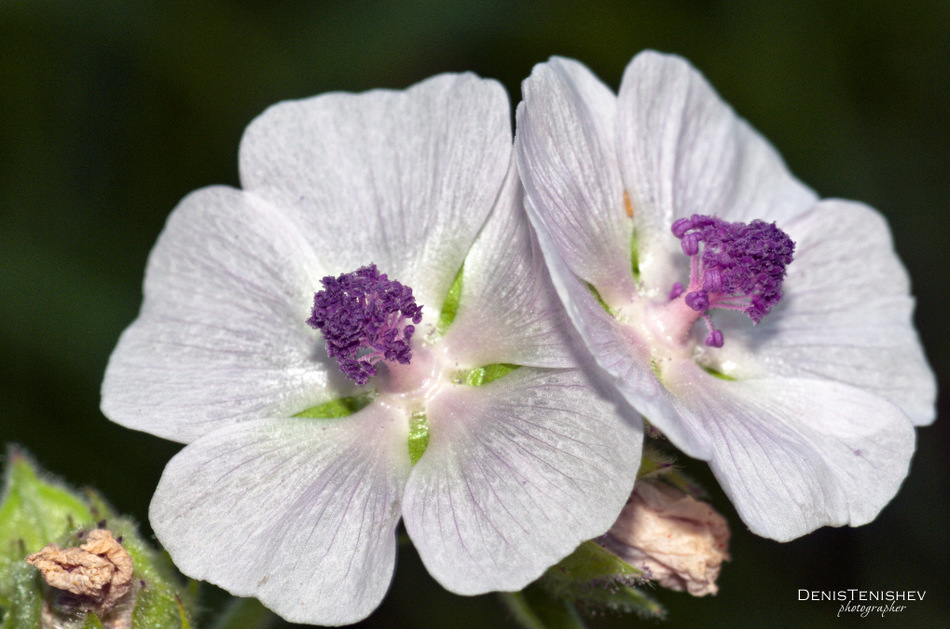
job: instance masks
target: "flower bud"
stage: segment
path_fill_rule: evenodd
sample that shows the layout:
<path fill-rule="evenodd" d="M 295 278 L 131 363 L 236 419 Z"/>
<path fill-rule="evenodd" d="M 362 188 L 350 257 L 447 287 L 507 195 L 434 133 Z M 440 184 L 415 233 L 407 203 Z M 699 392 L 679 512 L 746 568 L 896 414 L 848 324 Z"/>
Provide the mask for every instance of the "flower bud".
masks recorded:
<path fill-rule="evenodd" d="M 729 559 L 728 551 L 729 529 L 726 520 L 708 504 L 685 494 L 665 483 L 640 480 L 636 483 L 633 494 L 609 532 L 601 541 L 628 564 L 641 569 L 661 586 L 678 591 L 686 591 L 695 596 L 715 594 L 718 589 L 715 583 L 720 571 L 722 561 Z"/>

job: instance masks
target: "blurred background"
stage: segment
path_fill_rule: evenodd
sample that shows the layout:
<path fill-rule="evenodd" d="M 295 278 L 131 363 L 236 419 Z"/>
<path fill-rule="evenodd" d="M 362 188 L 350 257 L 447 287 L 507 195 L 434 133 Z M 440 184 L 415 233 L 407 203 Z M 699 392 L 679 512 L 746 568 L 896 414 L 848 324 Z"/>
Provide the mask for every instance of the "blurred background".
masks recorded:
<path fill-rule="evenodd" d="M 78 486 L 91 484 L 147 527 L 147 505 L 165 463 L 181 446 L 111 424 L 99 412 L 99 387 L 107 359 L 120 333 L 138 313 L 145 260 L 170 210 L 189 191 L 215 183 L 237 185 L 237 147 L 243 128 L 270 103 L 335 90 L 360 91 L 377 87 L 402 88 L 438 72 L 470 70 L 504 83 L 514 104 L 533 65 L 555 54 L 580 59 L 615 90 L 627 61 L 646 47 L 690 58 L 733 107 L 773 142 L 797 175 L 824 196 L 859 199 L 879 209 L 890 221 L 898 251 L 910 270 L 918 303 L 916 321 L 933 367 L 946 387 L 950 356 L 948 281 L 938 271 L 950 262 L 947 211 L 950 206 L 950 2 L 868 0 L 858 3 L 812 0 L 709 2 L 679 0 L 575 2 L 309 2 L 298 0 L 182 1 L 2 0 L 0 12 L 0 438 L 24 445 L 43 465 Z M 944 395 L 937 424 L 918 430 L 918 451 L 903 489 L 873 524 L 856 529 L 825 529 L 783 545 L 747 532 L 703 465 L 687 464 L 733 524 L 732 562 L 724 566 L 718 596 L 699 599 L 680 593 L 657 591 L 670 613 L 666 627 L 950 626 L 950 423 Z M 360 626 L 455 627 L 508 626 L 512 621 L 494 596 L 463 598 L 448 594 L 429 577 L 410 548 L 401 555 L 392 589 L 382 607 Z M 799 602 L 796 591 L 849 589 L 927 590 L 925 601 L 889 617 L 837 618 L 837 603 Z M 599 628 L 658 624 L 602 612 L 591 623 Z M 212 592 L 205 601 L 211 617 L 222 596 Z"/>

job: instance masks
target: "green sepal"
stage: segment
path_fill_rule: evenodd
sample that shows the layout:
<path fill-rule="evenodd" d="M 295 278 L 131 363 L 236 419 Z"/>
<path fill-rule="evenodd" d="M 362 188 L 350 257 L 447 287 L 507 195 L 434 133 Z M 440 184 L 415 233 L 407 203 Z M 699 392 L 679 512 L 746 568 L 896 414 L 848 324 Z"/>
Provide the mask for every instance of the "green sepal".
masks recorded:
<path fill-rule="evenodd" d="M 587 629 L 585 624 L 571 601 L 556 597 L 536 583 L 530 585 L 520 592 L 506 592 L 500 593 L 502 600 L 520 626 L 526 629 Z"/>
<path fill-rule="evenodd" d="M 469 370 L 457 372 L 454 379 L 457 383 L 469 386 L 482 386 L 500 378 L 519 368 L 519 365 L 504 363 L 486 365 Z"/>
<path fill-rule="evenodd" d="M 25 555 L 37 551 L 50 542 L 58 539 L 85 523 L 94 522 L 98 515 L 93 513 L 88 503 L 64 485 L 54 480 L 41 478 L 36 467 L 22 451 L 15 447 L 9 447 L 7 455 L 3 498 L 0 504 L 0 596 L 6 595 L 4 584 L 9 582 L 2 577 L 11 565 L 21 563 Z"/>
<path fill-rule="evenodd" d="M 228 606 L 218 617 L 210 629 L 268 629 L 279 619 L 257 600 L 252 598 L 234 598 Z"/>
<path fill-rule="evenodd" d="M 79 629 L 91 627 L 110 629 L 122 605 L 131 605 L 132 626 L 138 629 L 189 629 L 189 618 L 194 607 L 195 587 L 187 588 L 166 554 L 150 547 L 141 536 L 133 520 L 117 516 L 102 496 L 92 490 L 76 491 L 46 474 L 18 448 L 12 446 L 8 451 L 4 479 L 4 492 L 0 507 L 0 609 L 3 614 L 1 628 L 31 629 L 40 627 L 40 612 L 45 602 L 53 615 L 57 616 L 56 597 L 58 591 L 46 585 L 37 570 L 25 562 L 25 557 L 52 542 L 64 548 L 80 546 L 83 542 L 78 535 L 99 527 L 108 528 L 129 554 L 134 564 L 132 601 L 123 601 L 101 619 L 89 612 L 85 617 L 55 618 L 57 626 Z"/>
<path fill-rule="evenodd" d="M 293 415 L 294 417 L 323 419 L 344 417 L 355 413 L 369 405 L 373 400 L 373 396 L 369 393 L 364 393 L 359 395 L 332 400 L 310 408 Z"/>
<path fill-rule="evenodd" d="M 556 599 L 567 601 L 583 609 L 601 609 L 605 608 L 624 613 L 636 613 L 642 617 L 663 618 L 666 610 L 646 592 L 639 587 L 647 582 L 643 571 L 628 564 L 611 552 L 594 541 L 583 543 L 570 555 L 548 570 L 537 583 Z"/>
<path fill-rule="evenodd" d="M 103 625 L 99 618 L 93 613 L 88 613 L 84 622 L 81 629 L 104 629 Z"/>

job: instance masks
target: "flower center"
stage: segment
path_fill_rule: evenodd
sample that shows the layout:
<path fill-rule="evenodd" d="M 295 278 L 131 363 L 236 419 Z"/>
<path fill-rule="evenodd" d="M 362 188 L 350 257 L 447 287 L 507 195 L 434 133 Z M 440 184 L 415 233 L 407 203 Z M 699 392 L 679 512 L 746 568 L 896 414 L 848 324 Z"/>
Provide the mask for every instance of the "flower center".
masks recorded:
<path fill-rule="evenodd" d="M 715 217 L 694 214 L 688 218 L 680 218 L 672 224 L 672 232 L 681 242 L 682 251 L 692 260 L 688 287 L 677 281 L 668 295 L 680 313 L 685 313 L 686 333 L 698 317 L 702 318 L 708 329 L 705 345 L 722 348 L 724 341 L 721 330 L 715 329 L 707 312 L 715 308 L 743 311 L 756 325 L 782 297 L 781 286 L 786 273 L 786 266 L 792 262 L 795 244 L 788 235 L 774 224 L 758 220 L 747 223 L 730 223 Z"/>
<path fill-rule="evenodd" d="M 350 379 L 362 386 L 377 373 L 376 363 L 383 360 L 408 366 L 412 357 L 410 342 L 415 329 L 414 324 L 420 324 L 422 317 L 422 307 L 416 305 L 410 288 L 380 273 L 374 263 L 350 273 L 345 273 L 335 278 L 328 276 L 321 280 L 324 289 L 315 294 L 311 317 L 307 320 L 307 324 L 323 333 L 328 356 L 336 359 L 340 370 Z"/>

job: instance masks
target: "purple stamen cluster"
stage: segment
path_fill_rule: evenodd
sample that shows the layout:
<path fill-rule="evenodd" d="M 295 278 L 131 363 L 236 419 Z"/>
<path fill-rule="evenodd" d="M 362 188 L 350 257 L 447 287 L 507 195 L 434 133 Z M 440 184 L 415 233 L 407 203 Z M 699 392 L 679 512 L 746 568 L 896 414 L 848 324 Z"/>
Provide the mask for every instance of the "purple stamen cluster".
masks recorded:
<path fill-rule="evenodd" d="M 714 329 L 706 313 L 712 307 L 743 311 L 756 325 L 782 297 L 781 288 L 787 266 L 793 259 L 794 243 L 785 232 L 772 224 L 757 219 L 749 223 L 730 223 L 714 217 L 695 214 L 690 217 L 677 220 L 672 225 L 672 233 L 680 239 L 683 252 L 691 258 L 691 274 L 689 286 L 685 288 L 679 283 L 675 283 L 670 293 L 671 300 L 683 295 L 685 303 L 695 311 L 700 312 L 709 329 L 706 345 L 721 347 L 723 343 L 722 332 Z"/>
<path fill-rule="evenodd" d="M 311 317 L 306 321 L 310 326 L 323 332 L 328 356 L 336 359 L 342 372 L 359 385 L 364 385 L 377 370 L 375 365 L 380 359 L 407 365 L 411 359 L 410 340 L 416 328 L 408 322 L 419 324 L 422 318 L 422 307 L 415 304 L 411 289 L 379 272 L 374 263 L 352 272 L 335 277 L 326 276 L 321 281 L 323 289 L 315 294 Z"/>

